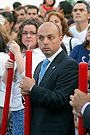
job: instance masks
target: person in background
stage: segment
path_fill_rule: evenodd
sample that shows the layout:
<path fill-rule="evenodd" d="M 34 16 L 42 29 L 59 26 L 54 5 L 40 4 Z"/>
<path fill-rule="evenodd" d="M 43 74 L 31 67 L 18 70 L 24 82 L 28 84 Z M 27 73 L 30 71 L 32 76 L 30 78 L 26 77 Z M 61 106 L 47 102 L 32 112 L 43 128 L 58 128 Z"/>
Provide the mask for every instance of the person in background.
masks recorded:
<path fill-rule="evenodd" d="M 54 12 L 56 12 L 56 10 L 49 10 L 45 13 L 44 20 L 46 20 L 46 18 L 47 18 L 49 13 L 53 11 Z"/>
<path fill-rule="evenodd" d="M 14 2 L 13 4 L 13 8 L 15 11 L 17 7 L 21 6 L 23 5 L 19 2 Z"/>
<path fill-rule="evenodd" d="M 11 12 L 11 9 L 9 5 L 8 4 L 5 8 L 5 11 Z"/>
<path fill-rule="evenodd" d="M 64 17 L 61 13 L 56 12 L 53 12 L 49 13 L 47 18 L 46 18 L 45 22 L 49 22 L 47 21 L 52 22 L 58 25 L 61 31 L 62 38 L 62 42 L 65 46 L 67 50 L 68 55 L 70 55 L 70 53 L 74 47 L 75 45 L 76 47 L 76 45 L 81 43 L 78 39 L 74 38 L 72 38 L 72 36 L 68 30 L 69 28 L 66 21 Z"/>
<path fill-rule="evenodd" d="M 23 6 L 18 7 L 16 10 L 15 10 L 17 14 L 17 21 L 22 20 L 26 20 L 26 16 L 27 12 Z"/>
<path fill-rule="evenodd" d="M 4 25 L 8 34 L 9 34 L 10 38 L 10 42 L 15 38 L 16 34 L 13 30 L 14 24 L 14 19 L 13 15 L 9 12 L 3 12 L 2 14 L 5 20 L 5 24 Z"/>
<path fill-rule="evenodd" d="M 62 1 L 60 2 L 59 3 L 59 4 L 57 8 L 56 7 L 56 11 L 60 13 L 64 16 L 68 14 L 72 15 L 73 7 L 70 2 L 66 1 Z"/>
<path fill-rule="evenodd" d="M 53 5 L 54 6 L 56 1 L 54 0 L 43 0 L 43 5 L 42 3 L 39 7 L 40 15 L 44 17 L 46 12 L 49 10 L 53 10 L 54 9 Z"/>
<path fill-rule="evenodd" d="M 5 63 L 9 57 L 9 55 L 7 53 L 7 45 L 5 39 L 2 34 L 0 31 L 0 93 L 4 92 L 2 93 L 5 94 L 5 84 L 4 86 L 2 82 L 2 77 L 4 73 L 5 69 Z M 1 99 L 4 98 L 5 95 L 3 96 L 1 96 L 3 94 L 0 94 L 0 102 L 1 100 L 0 105 L 0 106 L 4 107 L 4 99 Z M 2 105 L 1 106 L 1 104 L 2 104 Z"/>
<path fill-rule="evenodd" d="M 71 57 L 78 62 L 78 65 L 81 61 L 82 63 L 84 59 L 84 62 L 87 62 L 88 64 L 90 57 L 89 58 L 90 50 L 90 42 L 89 44 L 90 40 L 90 25 L 88 28 L 87 35 L 86 39 L 83 44 L 82 44 L 75 46 L 71 52 L 70 57 Z M 90 90 L 90 81 L 88 81 L 88 93 Z"/>
<path fill-rule="evenodd" d="M 90 25 L 88 28 L 86 39 L 83 44 L 78 45 L 74 47 L 70 55 L 70 57 L 71 57 L 77 61 L 79 65 L 80 62 L 83 62 L 83 60 L 88 63 L 89 59 L 90 49 L 90 42 L 89 44 L 90 40 Z"/>
<path fill-rule="evenodd" d="M 3 25 L 5 24 L 5 20 L 2 14 L 0 12 L 0 24 L 4 24 Z"/>
<path fill-rule="evenodd" d="M 8 48 L 6 51 L 8 54 L 9 50 L 9 47 L 10 37 L 6 30 L 5 26 L 0 23 L 0 31 L 2 34 L 4 38 Z"/>
<path fill-rule="evenodd" d="M 67 14 L 64 16 L 68 24 L 68 20 L 74 17 L 72 16 L 74 15 L 68 14 Z"/>
<path fill-rule="evenodd" d="M 88 21 L 89 6 L 89 4 L 88 4 L 84 1 L 77 1 L 74 6 L 73 9 L 73 17 L 75 24 L 76 25 L 71 26 L 70 28 L 69 26 L 69 31 L 72 35 L 72 36 L 76 38 L 83 43 L 84 43 L 84 42 L 86 38 L 88 26 L 89 26 Z"/>
<path fill-rule="evenodd" d="M 5 63 L 9 57 L 9 55 L 7 53 L 7 48 L 8 50 L 6 42 L 8 39 L 9 41 L 8 36 L 5 35 L 6 38 L 5 39 L 3 35 L 6 34 L 4 33 L 2 34 L 0 31 L 0 130 L 1 132 L 1 127 L 3 114 L 3 110 L 5 98 L 6 90 L 6 85 L 3 83 L 2 78 L 5 71 Z M 8 121 L 7 128 L 8 130 L 8 126 L 10 124 L 10 123 L 9 122 L 9 118 Z M 6 134 L 7 135 L 7 133 L 8 133 L 10 132 L 6 131 Z M 1 27 L 1 23 L 0 25 Z"/>
<path fill-rule="evenodd" d="M 14 26 L 14 29 L 13 29 L 15 33 L 18 33 L 19 32 L 19 28 L 23 22 L 25 20 L 20 20 L 16 22 Z"/>
<path fill-rule="evenodd" d="M 17 14 L 15 10 L 11 10 L 13 11 L 11 12 L 14 18 L 14 26 L 17 21 Z"/>
<path fill-rule="evenodd" d="M 45 57 L 39 48 L 37 42 L 37 31 L 38 27 L 42 24 L 37 19 L 33 18 L 24 21 L 19 28 L 19 31 L 15 40 L 16 41 L 12 41 L 12 42 L 9 47 L 10 47 L 10 50 L 15 56 L 16 63 L 15 63 L 13 79 L 12 85 L 11 98 L 10 110 L 12 111 L 13 119 L 13 135 L 17 135 L 24 134 L 24 105 L 22 103 L 22 98 L 21 91 L 19 87 L 20 84 L 19 83 L 22 79 L 23 73 L 25 76 L 25 60 L 24 62 L 25 56 L 25 52 L 28 48 L 29 44 L 32 51 L 32 75 L 33 77 L 34 70 L 38 63 L 45 59 Z M 12 60 L 10 59 L 9 58 L 5 64 L 6 71 L 5 72 L 3 78 L 4 83 L 6 83 L 7 77 L 7 73 L 9 68 L 13 68 Z M 22 70 L 19 68 L 22 67 Z M 19 51 L 19 56 L 18 54 Z M 24 60 L 23 58 L 24 56 Z"/>
<path fill-rule="evenodd" d="M 27 19 L 34 18 L 38 18 L 38 14 L 39 10 L 36 6 L 32 5 L 30 6 L 28 6 L 27 11 Z"/>
<path fill-rule="evenodd" d="M 82 122 L 83 126 L 84 127 L 89 130 L 89 135 L 90 135 L 90 93 L 87 94 L 83 92 L 78 89 L 75 89 L 74 91 L 74 95 L 71 95 L 70 98 L 71 99 L 70 104 L 73 108 L 73 114 L 77 116 L 78 117 L 83 117 L 83 122 L 82 120 L 83 124 Z"/>
<path fill-rule="evenodd" d="M 7 45 L 10 40 L 10 38 L 8 34 L 4 25 L 0 23 L 0 31 L 3 36 L 5 40 L 5 41 Z"/>
<path fill-rule="evenodd" d="M 46 57 L 46 59 L 37 66 L 34 74 L 34 78 L 30 79 L 29 77 L 24 76 L 22 81 L 20 83 L 21 93 L 24 95 L 30 94 L 30 100 L 32 105 L 31 108 L 32 112 L 31 113 L 31 125 L 30 127 L 31 135 L 37 135 L 35 134 L 42 135 L 46 135 L 44 134 L 51 135 L 68 135 L 70 134 L 75 135 L 74 124 L 74 117 L 72 113 L 72 107 L 70 107 L 69 102 L 69 95 L 74 92 L 74 87 L 78 87 L 78 64 L 72 59 L 67 55 L 65 53 L 61 48 L 62 36 L 61 36 L 59 27 L 55 24 L 51 22 L 46 22 L 41 25 L 38 30 L 38 43 L 40 47 L 40 48 Z M 45 75 L 44 73 L 42 77 L 43 66 L 46 66 L 46 70 Z M 44 63 L 47 62 L 47 65 Z"/>
<path fill-rule="evenodd" d="M 41 23 L 44 23 L 44 17 L 43 17 L 40 15 L 38 15 L 38 19 L 39 19 Z"/>
<path fill-rule="evenodd" d="M 72 26 L 75 25 L 74 19 L 72 18 L 70 18 L 67 23 L 70 28 Z"/>
<path fill-rule="evenodd" d="M 24 7 L 26 10 L 27 12 L 27 8 L 32 5 L 28 4 L 26 5 L 24 5 Z"/>

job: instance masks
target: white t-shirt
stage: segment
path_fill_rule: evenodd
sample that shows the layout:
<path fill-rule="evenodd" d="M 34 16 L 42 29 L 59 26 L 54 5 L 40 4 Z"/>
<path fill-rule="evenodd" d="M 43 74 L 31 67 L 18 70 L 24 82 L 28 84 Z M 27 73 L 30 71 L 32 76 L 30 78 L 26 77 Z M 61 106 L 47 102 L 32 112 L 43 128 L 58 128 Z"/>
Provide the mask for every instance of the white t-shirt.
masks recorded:
<path fill-rule="evenodd" d="M 17 111 L 23 109 L 24 107 L 22 103 L 22 100 L 21 95 L 22 97 L 21 93 L 21 89 L 19 87 L 21 79 L 22 81 L 22 76 L 25 76 L 25 71 L 24 73 L 20 75 L 17 69 L 16 75 L 17 81 L 14 83 L 13 81 L 12 84 L 11 99 L 10 106 L 10 110 L 13 111 Z M 45 56 L 39 48 L 37 48 L 33 50 L 32 53 L 32 77 L 34 72 L 34 71 L 37 65 L 46 58 Z M 16 70 L 16 67 L 15 68 Z"/>
<path fill-rule="evenodd" d="M 80 42 L 81 40 L 82 44 L 84 42 L 86 38 L 88 26 L 85 30 L 81 31 L 83 32 L 78 32 L 76 29 L 76 25 L 73 25 L 75 26 L 71 26 L 69 29 L 70 34 L 71 33 L 73 37 L 79 39 Z"/>
<path fill-rule="evenodd" d="M 2 81 L 2 77 L 4 73 L 5 69 L 5 63 L 7 60 L 8 58 L 9 60 L 9 55 L 3 52 L 0 52 L 0 106 L 3 107 L 4 107 L 4 103 L 5 97 L 6 86 Z"/>
<path fill-rule="evenodd" d="M 76 38 L 72 38 L 72 40 L 71 37 L 65 35 L 62 40 L 62 42 L 65 46 L 67 50 L 68 55 L 70 55 L 70 39 L 71 39 L 71 43 L 72 49 L 77 45 L 82 44 L 82 42 Z"/>

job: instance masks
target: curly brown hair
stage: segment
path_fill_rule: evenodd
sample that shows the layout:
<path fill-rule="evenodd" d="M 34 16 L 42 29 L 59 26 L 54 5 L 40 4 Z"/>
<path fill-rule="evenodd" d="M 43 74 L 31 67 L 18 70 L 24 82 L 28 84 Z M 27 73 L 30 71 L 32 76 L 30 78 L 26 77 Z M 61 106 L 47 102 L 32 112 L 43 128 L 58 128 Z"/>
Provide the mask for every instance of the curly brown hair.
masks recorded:
<path fill-rule="evenodd" d="M 62 14 L 58 12 L 53 12 L 53 11 L 49 13 L 45 21 L 46 22 L 48 22 L 49 21 L 51 16 L 54 15 L 58 17 L 61 21 L 62 29 L 62 35 L 64 38 L 64 34 L 65 35 L 72 37 L 72 36 L 68 30 L 69 28 L 65 19 Z"/>
<path fill-rule="evenodd" d="M 88 42 L 87 37 L 86 35 L 86 39 L 83 44 L 84 49 L 86 49 L 89 44 L 89 40 Z M 89 26 L 87 32 L 90 28 L 90 26 Z"/>
<path fill-rule="evenodd" d="M 35 18 L 30 18 L 32 19 L 28 19 L 23 22 L 19 28 L 19 31 L 17 35 L 16 39 L 13 39 L 19 44 L 21 51 L 24 49 L 26 49 L 26 47 L 22 42 L 22 35 L 23 29 L 25 25 L 34 25 L 36 28 L 36 34 L 39 27 L 42 23 L 37 19 Z M 38 45 L 38 43 L 36 46 L 37 49 Z"/>
<path fill-rule="evenodd" d="M 6 53 L 7 49 L 7 45 L 5 40 L 1 32 L 0 33 L 0 52 L 2 52 Z"/>
<path fill-rule="evenodd" d="M 0 23 L 0 31 L 2 34 L 6 42 L 6 45 L 10 40 L 10 38 L 8 34 L 4 25 Z"/>

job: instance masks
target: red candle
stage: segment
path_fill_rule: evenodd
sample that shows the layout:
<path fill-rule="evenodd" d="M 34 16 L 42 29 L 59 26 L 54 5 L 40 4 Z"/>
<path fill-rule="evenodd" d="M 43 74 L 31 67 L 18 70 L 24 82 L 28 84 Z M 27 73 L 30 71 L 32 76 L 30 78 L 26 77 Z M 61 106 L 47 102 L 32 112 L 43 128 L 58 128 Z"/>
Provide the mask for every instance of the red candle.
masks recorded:
<path fill-rule="evenodd" d="M 25 110 L 24 123 L 24 135 L 30 135 L 30 130 L 31 116 L 31 102 L 29 100 L 29 95 L 26 95 L 25 98 Z M 32 51 L 28 50 L 26 52 L 26 75 L 27 77 L 32 78 Z"/>
<path fill-rule="evenodd" d="M 88 63 L 84 62 L 81 62 L 79 65 L 79 89 L 83 92 L 87 93 L 87 89 L 88 79 Z M 83 120 L 82 122 L 82 117 L 79 117 L 79 121 L 78 132 L 79 135 L 85 135 L 86 133 L 86 129 L 82 126 Z"/>
<path fill-rule="evenodd" d="M 1 131 L 1 135 L 6 135 L 7 123 L 8 118 L 9 106 L 10 101 L 11 89 L 12 82 L 13 76 L 13 68 L 9 69 L 8 70 L 8 75 L 7 80 L 6 93 L 4 105 L 3 114 L 2 120 Z M 11 58 L 14 62 L 15 61 L 14 56 L 15 55 L 10 52 L 12 51 L 9 52 L 10 56 L 10 60 Z"/>

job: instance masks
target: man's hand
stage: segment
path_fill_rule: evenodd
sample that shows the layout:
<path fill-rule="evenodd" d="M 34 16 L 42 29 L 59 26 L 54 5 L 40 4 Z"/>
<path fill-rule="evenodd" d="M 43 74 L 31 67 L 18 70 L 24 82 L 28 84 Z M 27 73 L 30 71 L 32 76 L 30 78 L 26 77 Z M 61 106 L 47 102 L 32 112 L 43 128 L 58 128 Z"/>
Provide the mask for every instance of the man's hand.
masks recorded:
<path fill-rule="evenodd" d="M 78 112 L 73 108 L 73 111 L 72 111 L 74 115 L 78 117 L 82 117 L 82 114 Z"/>
<path fill-rule="evenodd" d="M 33 77 L 31 80 L 31 78 L 24 76 L 21 78 L 23 79 L 21 83 L 20 81 L 20 86 L 19 86 L 21 89 L 21 94 L 24 96 L 30 94 L 30 88 L 34 86 L 35 85 L 35 81 Z"/>
<path fill-rule="evenodd" d="M 87 94 L 83 92 L 78 89 L 75 89 L 74 93 L 75 91 L 74 96 L 72 95 L 70 96 L 71 102 L 70 100 L 70 104 L 74 109 L 73 113 L 75 114 L 76 112 L 79 113 L 80 113 L 83 106 L 86 102 L 90 102 L 90 94 L 89 93 Z"/>

